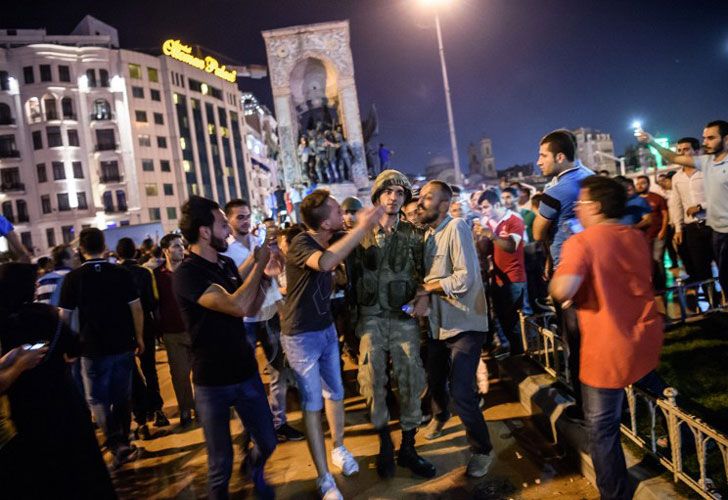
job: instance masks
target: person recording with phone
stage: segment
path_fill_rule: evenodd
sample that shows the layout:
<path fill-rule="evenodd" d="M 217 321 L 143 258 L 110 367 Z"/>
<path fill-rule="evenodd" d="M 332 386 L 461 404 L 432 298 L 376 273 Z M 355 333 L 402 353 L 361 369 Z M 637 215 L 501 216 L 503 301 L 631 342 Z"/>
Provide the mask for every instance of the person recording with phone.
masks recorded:
<path fill-rule="evenodd" d="M 17 435 L 7 447 L 0 447 L 0 483 L 7 498 L 50 498 L 65 497 L 106 499 L 116 497 L 109 475 L 97 443 L 89 411 L 71 376 L 69 363 L 80 354 L 78 339 L 61 319 L 58 309 L 49 305 L 34 302 L 37 269 L 35 265 L 18 263 L 0 265 L 0 289 L 15 291 L 0 297 L 0 339 L 4 355 L 0 361 L 0 393 L 6 388 L 4 367 L 9 366 L 16 371 L 16 380 L 7 390 L 7 401 Z M 43 471 L 43 481 L 18 481 L 33 471 Z M 0 438 L 4 433 L 2 404 L 0 400 Z M 16 485 L 23 490 L 15 492 L 8 492 Z"/>

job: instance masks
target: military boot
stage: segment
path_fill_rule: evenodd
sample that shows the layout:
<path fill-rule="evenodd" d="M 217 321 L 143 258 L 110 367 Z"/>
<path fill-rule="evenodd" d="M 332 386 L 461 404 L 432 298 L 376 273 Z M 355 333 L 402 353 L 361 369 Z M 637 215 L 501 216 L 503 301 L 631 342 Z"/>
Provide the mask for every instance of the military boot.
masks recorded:
<path fill-rule="evenodd" d="M 415 449 L 415 437 L 416 429 L 406 430 L 402 430 L 402 442 L 398 454 L 397 462 L 400 466 L 408 468 L 416 475 L 426 478 L 433 478 L 436 474 L 436 469 L 434 465 L 418 455 Z"/>
<path fill-rule="evenodd" d="M 390 478 L 394 476 L 395 471 L 394 447 L 388 428 L 378 429 L 380 444 L 380 451 L 376 458 L 376 467 L 378 475 L 383 478 Z"/>

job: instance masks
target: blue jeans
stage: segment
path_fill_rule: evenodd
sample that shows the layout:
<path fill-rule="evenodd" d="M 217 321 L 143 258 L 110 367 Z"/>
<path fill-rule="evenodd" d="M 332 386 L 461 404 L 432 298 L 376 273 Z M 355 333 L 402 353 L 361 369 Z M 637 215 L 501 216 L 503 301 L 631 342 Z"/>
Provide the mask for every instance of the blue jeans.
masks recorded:
<path fill-rule="evenodd" d="M 128 444 L 128 436 L 131 419 L 131 408 L 130 401 L 131 395 L 132 369 L 134 369 L 134 355 L 131 351 L 124 353 L 81 358 L 82 377 L 87 401 L 95 421 L 102 430 L 109 448 L 114 452 L 121 444 Z"/>
<path fill-rule="evenodd" d="M 526 290 L 526 282 L 519 282 L 500 285 L 494 284 L 492 291 L 492 295 L 495 313 L 505 336 L 510 345 L 510 350 L 513 355 L 524 353 L 522 338 L 519 326 L 518 310 L 523 307 Z"/>
<path fill-rule="evenodd" d="M 341 370 L 338 338 L 335 326 L 332 324 L 323 330 L 302 333 L 295 335 L 281 335 L 281 342 L 292 370 L 294 371 L 301 397 L 302 409 L 306 411 L 320 411 L 323 407 L 323 397 L 333 401 L 341 401 L 344 397 L 344 391 Z"/>
<path fill-rule="evenodd" d="M 234 407 L 245 428 L 251 435 L 256 445 L 246 458 L 250 461 L 253 482 L 256 487 L 265 484 L 263 473 L 265 463 L 275 449 L 277 441 L 272 422 L 272 418 L 261 379 L 257 373 L 248 379 L 236 384 L 220 386 L 208 386 L 194 385 L 195 400 L 197 413 L 202 424 L 208 455 L 208 490 L 210 499 L 227 499 L 229 481 L 231 476 L 233 460 L 233 450 L 230 429 L 230 407 Z"/>
<path fill-rule="evenodd" d="M 269 378 L 269 395 L 268 399 L 273 418 L 273 425 L 277 429 L 286 422 L 286 403 L 287 383 L 285 362 L 285 357 L 282 349 L 280 337 L 280 322 L 278 314 L 269 320 L 258 322 L 244 322 L 246 338 L 254 350 L 259 340 L 267 361 L 265 371 Z"/>

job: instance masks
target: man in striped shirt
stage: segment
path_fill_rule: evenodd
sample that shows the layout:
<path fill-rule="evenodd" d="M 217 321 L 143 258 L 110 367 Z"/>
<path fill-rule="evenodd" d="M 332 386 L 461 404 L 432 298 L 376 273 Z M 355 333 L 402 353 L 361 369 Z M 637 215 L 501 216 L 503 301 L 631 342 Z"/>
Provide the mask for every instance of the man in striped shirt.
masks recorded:
<path fill-rule="evenodd" d="M 63 280 L 68 273 L 79 265 L 79 260 L 76 252 L 74 252 L 71 246 L 67 244 L 56 245 L 52 250 L 51 257 L 53 264 L 53 271 L 45 274 L 37 280 L 36 301 L 37 302 L 58 306 L 59 302 L 61 285 Z"/>

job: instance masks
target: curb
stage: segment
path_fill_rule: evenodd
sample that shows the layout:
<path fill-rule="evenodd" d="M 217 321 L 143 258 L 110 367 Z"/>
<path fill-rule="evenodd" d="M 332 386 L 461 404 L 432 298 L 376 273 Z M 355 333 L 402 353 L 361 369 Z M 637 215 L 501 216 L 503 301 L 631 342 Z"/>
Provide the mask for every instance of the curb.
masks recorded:
<path fill-rule="evenodd" d="M 514 391 L 522 405 L 533 418 L 537 426 L 553 443 L 562 446 L 575 460 L 582 475 L 596 487 L 593 465 L 586 446 L 587 441 L 586 428 L 563 415 L 566 408 L 575 404 L 573 399 L 551 376 L 547 374 L 535 363 L 523 356 L 513 356 L 499 362 L 499 366 L 505 382 Z M 670 499 L 680 500 L 689 498 L 677 492 L 674 483 L 661 476 L 665 471 L 650 467 L 644 463 L 645 455 L 636 453 L 629 447 L 623 447 L 631 483 L 636 486 L 633 498 L 637 500 L 657 500 Z"/>

